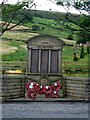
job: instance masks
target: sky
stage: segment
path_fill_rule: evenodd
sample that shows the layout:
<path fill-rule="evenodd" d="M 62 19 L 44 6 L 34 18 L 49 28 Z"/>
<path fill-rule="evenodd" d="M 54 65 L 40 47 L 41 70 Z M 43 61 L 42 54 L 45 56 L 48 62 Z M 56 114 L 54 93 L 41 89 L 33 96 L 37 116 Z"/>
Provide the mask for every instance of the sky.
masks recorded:
<path fill-rule="evenodd" d="M 59 6 L 49 0 L 34 0 L 35 5 L 36 3 L 36 10 L 41 10 L 50 11 L 51 8 L 51 11 L 64 12 L 66 12 L 65 8 L 64 8 L 61 6 Z M 18 1 L 16 0 L 4 0 L 7 1 L 7 3 L 12 4 L 16 3 Z M 79 12 L 73 8 L 70 8 L 70 12 L 79 14 Z M 3 1 L 3 0 L 0 0 L 0 2 Z M 31 9 L 35 9 L 34 7 Z M 22 0 L 25 1 L 27 0 Z"/>

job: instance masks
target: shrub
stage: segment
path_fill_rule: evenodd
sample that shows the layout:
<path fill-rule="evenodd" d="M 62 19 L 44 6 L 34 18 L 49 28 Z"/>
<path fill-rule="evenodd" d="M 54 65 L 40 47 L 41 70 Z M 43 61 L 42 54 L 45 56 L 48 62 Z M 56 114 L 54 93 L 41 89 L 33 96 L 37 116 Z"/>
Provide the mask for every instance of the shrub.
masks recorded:
<path fill-rule="evenodd" d="M 84 47 L 82 43 L 81 49 L 80 58 L 84 58 L 85 54 L 84 51 Z"/>
<path fill-rule="evenodd" d="M 90 49 L 88 45 L 87 48 L 87 54 L 90 54 Z"/>
<path fill-rule="evenodd" d="M 77 54 L 75 52 L 74 55 L 73 61 L 78 61 L 79 58 L 75 55 Z"/>
<path fill-rule="evenodd" d="M 71 33 L 72 34 L 68 35 L 67 39 L 72 40 L 73 40 L 73 34 Z"/>
<path fill-rule="evenodd" d="M 36 24 L 32 25 L 32 30 L 36 31 L 39 30 L 40 30 L 40 26 Z"/>

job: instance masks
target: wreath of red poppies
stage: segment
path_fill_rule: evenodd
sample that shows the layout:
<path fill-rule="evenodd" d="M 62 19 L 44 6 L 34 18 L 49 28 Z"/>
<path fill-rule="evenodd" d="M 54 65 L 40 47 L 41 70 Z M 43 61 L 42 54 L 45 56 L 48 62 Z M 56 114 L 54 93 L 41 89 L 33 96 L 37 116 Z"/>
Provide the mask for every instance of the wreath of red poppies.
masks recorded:
<path fill-rule="evenodd" d="M 38 85 L 40 84 L 33 82 L 28 82 L 26 85 L 26 87 L 28 91 L 27 93 L 29 98 L 35 98 L 37 94 L 45 94 L 45 97 L 48 98 L 59 98 L 60 97 L 58 93 L 59 90 L 63 88 L 62 87 L 60 83 L 59 82 L 55 82 L 53 85 L 49 86 L 45 85 L 47 86 Z"/>

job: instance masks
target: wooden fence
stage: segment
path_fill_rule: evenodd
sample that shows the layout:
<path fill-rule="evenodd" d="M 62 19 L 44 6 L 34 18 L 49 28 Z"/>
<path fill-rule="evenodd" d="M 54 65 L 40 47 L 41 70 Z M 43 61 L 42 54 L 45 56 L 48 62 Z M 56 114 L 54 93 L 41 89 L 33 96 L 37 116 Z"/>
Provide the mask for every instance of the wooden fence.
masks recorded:
<path fill-rule="evenodd" d="M 77 99 L 81 99 L 86 100 L 90 98 L 90 91 L 89 87 L 90 83 L 89 78 L 79 77 L 65 77 L 63 78 L 65 81 L 65 94 L 68 98 Z"/>
<path fill-rule="evenodd" d="M 86 63 L 81 62 L 77 63 L 79 62 L 63 62 L 62 67 L 64 75 L 65 74 L 70 74 L 68 73 L 73 74 L 79 74 L 77 73 L 82 74 L 83 73 L 84 75 L 85 73 L 88 74 L 88 61 L 87 63 L 85 62 Z"/>
<path fill-rule="evenodd" d="M 14 70 L 18 69 L 21 70 L 26 71 L 27 67 L 27 63 L 25 62 L 13 62 L 9 61 L 11 62 L 1 62 L 0 64 L 2 67 L 2 72 L 6 70 Z"/>
<path fill-rule="evenodd" d="M 68 74 L 66 75 L 73 74 L 88 74 L 89 70 L 88 72 L 88 63 L 79 63 L 78 65 L 78 62 L 63 62 L 62 66 L 62 70 L 63 74 Z M 5 73 L 6 70 L 14 70 L 18 69 L 23 71 L 24 73 L 27 69 L 27 65 L 28 66 L 26 62 L 1 62 L 0 64 L 2 67 L 2 73 Z"/>
<path fill-rule="evenodd" d="M 25 95 L 25 83 L 26 77 L 24 76 L 2 76 L 2 88 L 1 86 L 2 90 L 3 91 L 0 90 L 2 93 L 0 95 L 2 96 L 2 100 L 12 99 L 24 97 Z"/>

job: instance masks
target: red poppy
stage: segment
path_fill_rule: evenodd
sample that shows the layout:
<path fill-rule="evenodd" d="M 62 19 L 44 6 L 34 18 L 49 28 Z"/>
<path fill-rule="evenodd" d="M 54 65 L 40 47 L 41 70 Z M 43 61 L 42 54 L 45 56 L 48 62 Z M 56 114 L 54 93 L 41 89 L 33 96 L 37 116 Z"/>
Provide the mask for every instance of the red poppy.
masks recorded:
<path fill-rule="evenodd" d="M 59 98 L 58 91 L 53 91 L 51 96 L 53 97 L 51 98 Z"/>
<path fill-rule="evenodd" d="M 34 88 L 37 93 L 39 93 L 40 89 L 40 85 L 37 83 L 38 84 L 34 84 Z"/>
<path fill-rule="evenodd" d="M 40 86 L 40 88 L 38 92 L 40 94 L 44 94 L 44 87 L 42 86 Z"/>
<path fill-rule="evenodd" d="M 36 96 L 36 91 L 33 89 L 29 90 L 28 91 L 28 97 L 31 98 L 35 98 Z"/>
<path fill-rule="evenodd" d="M 59 82 L 55 82 L 52 86 L 52 89 L 56 91 L 59 91 L 62 87 L 60 83 Z"/>
<path fill-rule="evenodd" d="M 45 86 L 44 89 L 44 93 L 47 94 L 51 94 L 52 92 L 52 87 L 50 86 Z"/>

